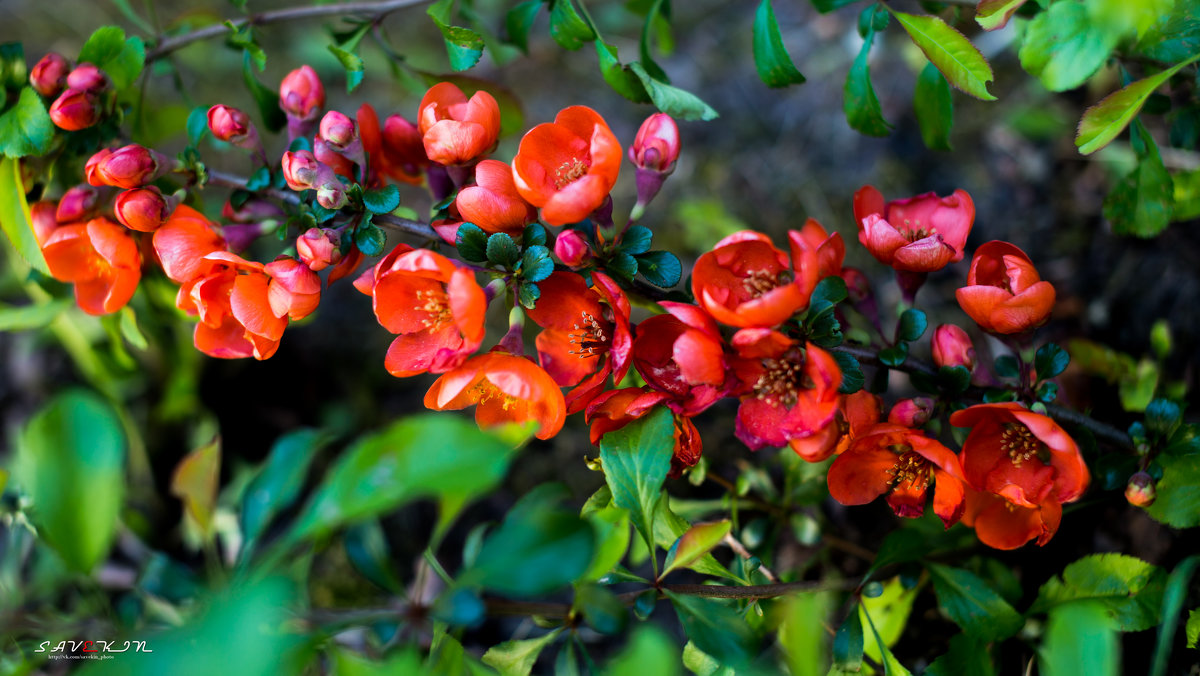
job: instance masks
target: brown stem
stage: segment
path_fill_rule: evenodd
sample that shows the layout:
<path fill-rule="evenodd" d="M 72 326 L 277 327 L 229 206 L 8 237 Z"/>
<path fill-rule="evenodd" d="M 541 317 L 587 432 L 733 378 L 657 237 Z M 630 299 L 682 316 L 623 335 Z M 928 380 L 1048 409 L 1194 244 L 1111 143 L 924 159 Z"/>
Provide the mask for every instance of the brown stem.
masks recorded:
<path fill-rule="evenodd" d="M 246 25 L 259 26 L 293 20 L 338 15 L 362 14 L 378 18 L 400 9 L 425 3 L 430 0 L 379 0 L 289 8 L 257 14 L 231 21 L 236 29 Z M 194 42 L 224 35 L 231 30 L 222 23 L 216 23 L 182 35 L 164 38 L 146 54 L 146 63 L 151 62 Z"/>
<path fill-rule="evenodd" d="M 399 232 L 419 236 L 430 240 L 441 241 L 440 236 L 429 225 L 422 222 L 395 216 L 391 214 L 376 214 L 372 219 L 373 224 Z"/>
<path fill-rule="evenodd" d="M 243 190 L 247 190 L 248 179 L 243 177 L 215 170 L 207 169 L 207 183 L 224 187 Z M 300 204 L 300 196 L 294 191 L 268 188 L 257 192 L 259 192 L 279 201 L 291 204 Z"/>

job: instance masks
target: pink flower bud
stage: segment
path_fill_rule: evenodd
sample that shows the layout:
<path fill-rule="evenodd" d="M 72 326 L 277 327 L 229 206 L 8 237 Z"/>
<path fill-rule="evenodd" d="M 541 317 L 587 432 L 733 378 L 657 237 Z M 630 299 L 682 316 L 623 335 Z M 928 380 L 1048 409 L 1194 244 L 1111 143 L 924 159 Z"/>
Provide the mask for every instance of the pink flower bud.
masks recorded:
<path fill-rule="evenodd" d="M 935 364 L 940 367 L 945 366 L 962 366 L 973 372 L 976 362 L 976 353 L 969 335 L 961 328 L 952 324 L 943 324 L 936 328 L 932 341 L 932 351 Z"/>
<path fill-rule="evenodd" d="M 325 104 L 325 91 L 315 71 L 309 65 L 305 65 L 300 68 L 290 72 L 283 80 L 280 87 L 280 108 L 290 116 L 305 120 L 314 120 Z"/>
<path fill-rule="evenodd" d="M 1152 504 L 1156 498 L 1156 487 L 1154 478 L 1144 471 L 1139 471 L 1132 476 L 1127 484 L 1125 491 L 1125 497 L 1130 504 L 1141 507 L 1146 507 Z"/>
<path fill-rule="evenodd" d="M 98 174 L 97 169 L 101 162 L 114 153 L 110 148 L 102 148 L 90 157 L 85 165 L 84 172 L 86 181 L 90 185 L 98 187 L 106 185 Z"/>
<path fill-rule="evenodd" d="M 124 191 L 114 200 L 114 209 L 117 220 L 130 229 L 142 232 L 154 232 L 168 220 L 175 209 L 174 201 L 164 196 L 158 188 L 153 185 Z"/>
<path fill-rule="evenodd" d="M 639 168 L 665 173 L 670 173 L 680 153 L 680 143 L 678 127 L 673 119 L 665 113 L 655 113 L 647 118 L 640 127 L 633 144 L 629 150 L 629 158 Z"/>
<path fill-rule="evenodd" d="M 96 94 L 90 91 L 67 89 L 51 104 L 49 115 L 53 123 L 60 128 L 69 131 L 75 131 L 93 126 L 99 121 L 101 114 Z"/>
<path fill-rule="evenodd" d="M 340 235 L 336 230 L 311 228 L 296 240 L 296 247 L 299 258 L 313 271 L 319 271 L 331 265 L 337 264 L 342 258 L 340 247 Z"/>
<path fill-rule="evenodd" d="M 574 268 L 583 266 L 591 256 L 587 240 L 577 230 L 565 229 L 557 237 L 554 247 L 555 254 L 566 266 Z"/>
<path fill-rule="evenodd" d="M 258 139 L 257 131 L 247 114 L 236 108 L 218 104 L 210 108 L 207 115 L 209 129 L 217 139 L 242 147 L 252 148 L 257 145 Z"/>
<path fill-rule="evenodd" d="M 316 309 L 320 299 L 321 280 L 308 266 L 293 258 L 285 256 L 281 256 L 273 262 L 265 266 L 265 271 L 271 278 L 268 289 L 268 299 L 272 313 L 279 317 L 288 316 L 293 320 L 299 320 L 309 315 Z"/>
<path fill-rule="evenodd" d="M 137 144 L 130 144 L 114 151 L 95 166 L 95 174 L 106 185 L 128 189 L 141 187 L 166 174 L 172 168 L 172 161 L 167 157 L 153 150 Z"/>
<path fill-rule="evenodd" d="M 917 397 L 917 398 L 901 400 L 893 406 L 888 415 L 888 422 L 911 428 L 919 428 L 929 421 L 936 403 L 931 399 L 926 397 Z"/>
<path fill-rule="evenodd" d="M 330 111 L 325 114 L 320 123 L 319 130 L 319 137 L 331 147 L 337 150 L 346 150 L 358 137 L 354 121 L 345 115 L 337 111 Z"/>
<path fill-rule="evenodd" d="M 322 184 L 317 190 L 316 200 L 318 204 L 326 209 L 333 210 L 337 210 L 346 206 L 349 202 L 348 196 L 345 193 L 345 186 L 338 181 L 334 180 Z"/>
<path fill-rule="evenodd" d="M 30 84 L 38 93 L 45 97 L 57 96 L 66 86 L 68 72 L 70 69 L 70 65 L 66 58 L 55 52 L 49 52 L 35 64 L 30 73 Z"/>
<path fill-rule="evenodd" d="M 279 206 L 267 200 L 252 198 L 243 203 L 240 207 L 235 207 L 228 200 L 222 208 L 222 217 L 227 220 L 234 221 L 238 223 L 253 223 L 258 221 L 282 218 L 286 214 Z"/>
<path fill-rule="evenodd" d="M 312 152 L 304 150 L 284 152 L 281 163 L 284 177 L 289 188 L 297 191 L 313 189 L 321 182 L 329 180 L 332 176 L 332 172 L 329 167 L 318 161 Z"/>
<path fill-rule="evenodd" d="M 108 88 L 111 82 L 103 70 L 90 63 L 82 63 L 72 70 L 67 77 L 66 84 L 69 89 L 93 92 L 99 92 Z"/>
<path fill-rule="evenodd" d="M 30 205 L 32 228 L 39 245 L 43 245 L 59 226 L 56 216 L 57 206 L 53 201 L 40 201 Z"/>
<path fill-rule="evenodd" d="M 56 219 L 58 223 L 69 223 L 86 220 L 94 214 L 99 200 L 99 192 L 95 187 L 85 184 L 81 184 L 67 190 L 59 201 L 56 213 Z"/>

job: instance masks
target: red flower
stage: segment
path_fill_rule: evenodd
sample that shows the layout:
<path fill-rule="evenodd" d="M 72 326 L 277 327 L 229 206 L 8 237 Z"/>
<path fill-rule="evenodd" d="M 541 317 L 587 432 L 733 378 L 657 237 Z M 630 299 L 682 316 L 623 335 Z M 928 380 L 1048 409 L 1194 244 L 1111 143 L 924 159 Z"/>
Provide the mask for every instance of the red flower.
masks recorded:
<path fill-rule="evenodd" d="M 751 231 L 740 231 L 720 240 L 713 250 L 700 256 L 693 268 L 692 289 L 698 305 L 723 324 L 744 328 L 751 327 L 768 328 L 776 326 L 807 306 L 811 294 L 818 280 L 818 254 L 811 248 L 793 247 L 793 253 L 799 257 L 792 261 L 763 234 Z"/>
<path fill-rule="evenodd" d="M 187 205 L 179 205 L 170 219 L 153 234 L 153 245 L 166 274 L 172 281 L 183 284 L 194 280 L 209 268 L 203 258 L 211 253 L 224 250 L 226 242 L 207 218 Z"/>
<path fill-rule="evenodd" d="M 198 315 L 199 320 L 194 333 L 194 345 L 200 351 L 217 358 L 238 358 L 253 357 L 259 360 L 267 359 L 277 351 L 281 337 L 288 323 L 286 312 L 277 316 L 272 307 L 270 288 L 272 280 L 261 263 L 247 261 L 230 252 L 216 251 L 206 255 L 200 262 L 201 273 L 196 278 L 183 284 L 177 297 L 177 306 L 189 314 Z"/>
<path fill-rule="evenodd" d="M 102 113 L 97 94 L 91 91 L 67 89 L 55 99 L 48 110 L 51 121 L 58 127 L 67 131 L 76 131 L 93 126 L 99 121 Z"/>
<path fill-rule="evenodd" d="M 69 61 L 59 53 L 49 52 L 40 59 L 33 67 L 30 72 L 30 84 L 39 94 L 45 97 L 55 96 L 64 88 L 70 67 Z"/>
<path fill-rule="evenodd" d="M 457 267 L 452 261 L 432 251 L 400 245 L 355 281 L 355 288 L 373 297 L 373 308 L 379 323 L 389 331 L 400 335 L 392 342 L 385 359 L 385 367 L 393 376 L 406 377 L 428 372 L 443 373 L 459 367 L 480 345 L 484 336 L 484 316 L 488 301 L 470 269 Z"/>
<path fill-rule="evenodd" d="M 494 97 L 486 91 L 479 90 L 468 100 L 465 94 L 454 83 L 442 82 L 430 88 L 422 99 L 419 109 L 418 123 L 426 155 L 431 161 L 446 165 L 457 165 L 468 164 L 488 153 L 497 142 L 500 128 L 500 113 L 499 106 Z"/>
<path fill-rule="evenodd" d="M 500 351 L 494 351 L 472 357 L 460 366 L 440 376 L 425 395 L 424 405 L 433 410 L 457 410 L 476 405 L 476 421 L 482 429 L 509 422 L 524 423 L 532 420 L 538 423 L 539 429 L 535 436 L 540 439 L 549 439 L 560 431 L 565 420 L 565 404 L 561 389 L 546 372 L 527 358 Z"/>
<path fill-rule="evenodd" d="M 328 228 L 311 228 L 302 235 L 296 239 L 297 256 L 313 271 L 320 271 L 331 265 L 336 265 L 343 257 L 340 248 L 340 235 L 336 230 Z"/>
<path fill-rule="evenodd" d="M 316 72 L 309 65 L 304 65 L 297 69 L 292 71 L 285 76 L 281 83 L 280 90 L 280 108 L 287 114 L 298 119 L 307 121 L 315 119 L 325 104 L 325 92 L 322 84 Z"/>
<path fill-rule="evenodd" d="M 965 191 L 957 190 L 949 197 L 939 197 L 932 192 L 909 198 L 885 203 L 882 194 L 872 186 L 867 185 L 854 195 L 854 211 L 859 230 L 859 240 L 879 261 L 900 271 L 919 272 L 933 272 L 962 259 L 966 241 L 972 227 L 975 213 L 973 202 Z"/>
<path fill-rule="evenodd" d="M 793 261 L 804 260 L 804 250 L 813 250 L 817 258 L 818 280 L 830 276 L 841 276 L 845 252 L 845 244 L 840 234 L 836 232 L 829 234 L 821 224 L 810 217 L 799 231 L 789 231 L 789 240 Z"/>
<path fill-rule="evenodd" d="M 131 144 L 111 152 L 101 151 L 104 155 L 95 166 L 95 173 L 102 184 L 127 189 L 139 188 L 155 180 L 170 171 L 174 162 L 171 158 L 151 149 L 135 144 Z"/>
<path fill-rule="evenodd" d="M 918 431 L 888 423 L 880 423 L 859 436 L 831 465 L 827 479 L 831 496 L 844 505 L 866 504 L 887 493 L 887 502 L 897 516 L 914 518 L 922 516 L 929 484 L 934 483 L 934 511 L 948 528 L 962 517 L 965 504 L 961 469 L 958 458 L 948 448 Z"/>
<path fill-rule="evenodd" d="M 962 519 L 964 524 L 975 529 L 977 537 L 985 544 L 996 549 L 1009 550 L 1019 548 L 1035 537 L 1039 546 L 1043 545 L 1053 537 L 1061 523 L 1062 509 L 1060 503 L 1052 500 L 1031 508 L 1015 505 L 1002 497 L 989 493 L 977 491 L 966 487 L 966 507 Z"/>
<path fill-rule="evenodd" d="M 54 201 L 43 200 L 30 205 L 31 219 L 31 225 L 39 246 L 44 246 L 45 242 L 58 227 L 59 223 L 56 216 L 57 206 Z"/>
<path fill-rule="evenodd" d="M 207 113 L 208 127 L 217 139 L 227 142 L 239 147 L 252 149 L 258 145 L 258 136 L 256 128 L 246 113 L 236 108 L 219 104 L 211 107 Z"/>
<path fill-rule="evenodd" d="M 690 417 L 709 407 L 726 394 L 726 361 L 719 329 L 713 320 L 699 308 L 686 304 L 664 301 L 659 304 L 670 314 L 652 316 L 638 324 L 633 347 L 633 359 L 635 367 L 649 386 L 672 396 L 669 406 L 676 412 Z"/>
<path fill-rule="evenodd" d="M 125 228 L 104 218 L 96 218 L 86 224 L 70 224 L 57 227 L 46 239 L 42 249 L 49 270 L 56 279 L 74 284 L 77 303 L 87 314 L 100 315 L 116 312 L 126 305 L 136 290 L 141 274 L 140 267 L 141 259 L 137 244 Z"/>
<path fill-rule="evenodd" d="M 966 286 L 956 291 L 957 300 L 965 312 L 984 330 L 999 334 L 1016 334 L 1037 328 L 1048 319 L 1056 297 L 1054 287 L 1048 282 L 1042 281 L 1028 256 L 1016 246 L 1002 241 L 991 241 L 979 247 L 972 260 Z"/>
<path fill-rule="evenodd" d="M 581 410 L 600 393 L 611 373 L 615 382 L 620 382 L 628 371 L 632 340 L 629 316 L 631 308 L 625 294 L 611 278 L 599 272 L 592 272 L 593 286 L 589 289 L 581 276 L 570 272 L 555 272 L 539 284 L 541 295 L 535 307 L 527 311 L 527 316 L 544 329 L 536 339 L 540 364 L 561 387 L 578 386 L 566 396 L 568 415 Z"/>
<path fill-rule="evenodd" d="M 287 316 L 293 320 L 300 320 L 312 313 L 319 304 L 321 288 L 320 278 L 305 264 L 291 257 L 281 256 L 265 266 L 264 271 L 271 277 L 268 289 L 268 300 L 273 314 L 277 317 Z"/>
<path fill-rule="evenodd" d="M 657 406 L 670 400 L 670 394 L 639 388 L 626 388 L 603 392 L 586 407 L 585 420 L 590 426 L 590 440 L 593 445 L 598 445 L 605 434 L 623 427 L 650 412 Z M 674 420 L 674 446 L 670 476 L 679 477 L 685 469 L 693 466 L 698 462 L 702 452 L 702 440 L 690 418 L 675 413 Z"/>
<path fill-rule="evenodd" d="M 58 223 L 68 223 L 88 220 L 97 211 L 100 193 L 96 188 L 85 183 L 73 187 L 67 190 L 60 199 L 55 213 L 55 217 Z"/>
<path fill-rule="evenodd" d="M 511 167 L 503 162 L 489 159 L 481 161 L 475 168 L 475 184 L 464 188 L 458 193 L 455 203 L 463 220 L 475 224 L 488 233 L 503 232 L 516 237 L 522 233 L 524 226 L 537 219 L 537 210 L 522 198 L 514 183 Z"/>
<path fill-rule="evenodd" d="M 111 83 L 108 77 L 103 70 L 93 64 L 87 63 L 81 63 L 68 74 L 66 82 L 67 89 L 95 92 L 99 92 L 108 88 Z"/>
<path fill-rule="evenodd" d="M 732 343 L 738 355 L 733 361 L 733 369 L 738 382 L 737 391 L 741 396 L 734 433 L 753 451 L 765 446 L 782 447 L 791 439 L 812 436 L 832 422 L 837 409 L 841 373 L 835 360 L 826 352 L 810 343 L 804 346 L 776 331 L 768 329 L 742 329 L 734 335 Z"/>
<path fill-rule="evenodd" d="M 154 185 L 124 191 L 115 198 L 113 208 L 118 220 L 124 225 L 132 230 L 144 232 L 153 232 L 163 225 L 170 217 L 176 207 Z"/>
<path fill-rule="evenodd" d="M 820 462 L 832 456 L 843 453 L 856 438 L 880 421 L 881 413 L 881 405 L 879 397 L 865 390 L 860 390 L 852 394 L 839 396 L 838 410 L 833 421 L 811 436 L 791 439 L 788 445 L 807 462 Z"/>
<path fill-rule="evenodd" d="M 553 122 L 536 125 L 522 139 L 512 165 L 516 189 L 526 201 L 541 209 L 542 218 L 548 224 L 558 226 L 581 221 L 604 203 L 617 180 L 621 164 L 621 149 L 619 143 L 602 117 L 595 111 L 585 106 L 571 106 L 560 111 Z"/>

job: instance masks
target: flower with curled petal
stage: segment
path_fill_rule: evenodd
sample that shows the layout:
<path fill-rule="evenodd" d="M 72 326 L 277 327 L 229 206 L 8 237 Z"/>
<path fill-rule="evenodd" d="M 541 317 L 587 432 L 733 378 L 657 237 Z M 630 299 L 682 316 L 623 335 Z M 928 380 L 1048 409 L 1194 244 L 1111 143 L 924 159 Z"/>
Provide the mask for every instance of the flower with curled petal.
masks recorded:
<path fill-rule="evenodd" d="M 972 260 L 966 286 L 958 289 L 955 294 L 962 309 L 984 330 L 996 334 L 1017 334 L 1033 330 L 1047 321 L 1056 297 L 1055 288 L 1048 282 L 1042 281 L 1028 256 L 1016 246 L 1004 241 L 991 241 L 979 247 Z"/>
<path fill-rule="evenodd" d="M 469 164 L 487 154 L 496 144 L 499 134 L 501 117 L 498 103 L 490 93 L 482 90 L 475 92 L 469 100 L 459 87 L 449 82 L 442 82 L 431 87 L 426 93 L 419 106 L 418 125 L 427 157 L 431 161 L 448 166 Z"/>
<path fill-rule="evenodd" d="M 741 328 L 773 328 L 807 306 L 812 292 L 818 281 L 819 258 L 815 248 L 794 246 L 792 250 L 797 257 L 794 261 L 774 245 L 766 235 L 748 230 L 732 234 L 719 241 L 713 249 L 699 257 L 693 268 L 692 288 L 697 304 L 720 323 Z"/>
<path fill-rule="evenodd" d="M 963 258 L 965 245 L 973 223 L 975 211 L 972 199 L 961 189 L 946 197 L 939 197 L 932 192 L 905 199 L 887 202 L 875 187 L 868 185 L 860 189 L 854 196 L 854 215 L 859 228 L 859 240 L 877 260 L 899 271 L 923 273 L 933 272 Z"/>
<path fill-rule="evenodd" d="M 270 289 L 272 279 L 261 263 L 249 261 L 227 251 L 215 251 L 204 256 L 200 263 L 198 276 L 182 285 L 177 298 L 177 307 L 199 318 L 194 334 L 194 343 L 197 349 L 212 357 L 229 359 L 252 357 L 261 361 L 271 357 L 277 350 L 288 321 L 287 314 L 277 315 L 272 309 Z"/>
<path fill-rule="evenodd" d="M 619 175 L 622 157 L 619 143 L 603 118 L 591 108 L 576 105 L 559 111 L 553 123 L 539 124 L 524 135 L 512 163 L 514 180 L 518 193 L 529 203 L 541 209 L 542 218 L 547 224 L 559 226 L 582 221 L 605 202 Z"/>
<path fill-rule="evenodd" d="M 560 431 L 565 420 L 566 408 L 562 392 L 548 373 L 526 357 L 495 350 L 469 359 L 456 368 L 441 375 L 425 395 L 424 405 L 431 410 L 458 410 L 472 406 L 476 406 L 475 419 L 482 429 L 506 423 L 525 423 L 531 421 L 538 423 L 539 428 L 535 435 L 539 439 L 550 439 Z"/>
<path fill-rule="evenodd" d="M 51 274 L 58 280 L 74 284 L 77 304 L 85 312 L 92 315 L 101 315 L 113 313 L 125 306 L 136 291 L 141 275 L 141 258 L 137 244 L 127 229 L 105 218 L 96 218 L 87 222 L 62 225 L 52 229 L 42 245 L 42 252 Z"/>
<path fill-rule="evenodd" d="M 463 221 L 473 223 L 488 233 L 503 232 L 519 238 L 525 226 L 537 219 L 537 210 L 522 198 L 515 186 L 511 167 L 504 162 L 488 159 L 480 162 L 475 169 L 475 184 L 462 188 L 456 197 L 455 204 Z"/>
<path fill-rule="evenodd" d="M 727 361 L 718 325 L 703 311 L 696 306 L 664 300 L 661 305 L 669 314 L 655 315 L 638 324 L 633 345 L 633 360 L 635 368 L 651 388 L 672 395 L 668 405 L 677 413 L 690 417 L 708 408 L 727 393 Z"/>

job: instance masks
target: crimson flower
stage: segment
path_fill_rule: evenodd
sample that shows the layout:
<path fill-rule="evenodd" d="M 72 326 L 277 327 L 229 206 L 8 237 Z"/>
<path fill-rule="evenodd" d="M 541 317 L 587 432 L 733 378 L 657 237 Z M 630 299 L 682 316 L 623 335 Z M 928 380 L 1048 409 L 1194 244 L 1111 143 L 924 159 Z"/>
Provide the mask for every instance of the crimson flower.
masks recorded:
<path fill-rule="evenodd" d="M 859 230 L 859 240 L 877 260 L 899 271 L 926 273 L 935 271 L 963 258 L 965 244 L 973 223 L 975 212 L 973 202 L 969 195 L 961 189 L 946 197 L 939 197 L 933 192 L 885 203 L 882 195 L 874 186 L 867 185 L 854 195 L 854 211 Z"/>
<path fill-rule="evenodd" d="M 668 405 L 677 413 L 690 417 L 706 409 L 725 395 L 727 362 L 719 329 L 711 317 L 698 307 L 664 300 L 660 304 L 669 314 L 652 316 L 638 324 L 633 345 L 633 360 L 635 368 L 651 388 L 672 395 Z"/>

